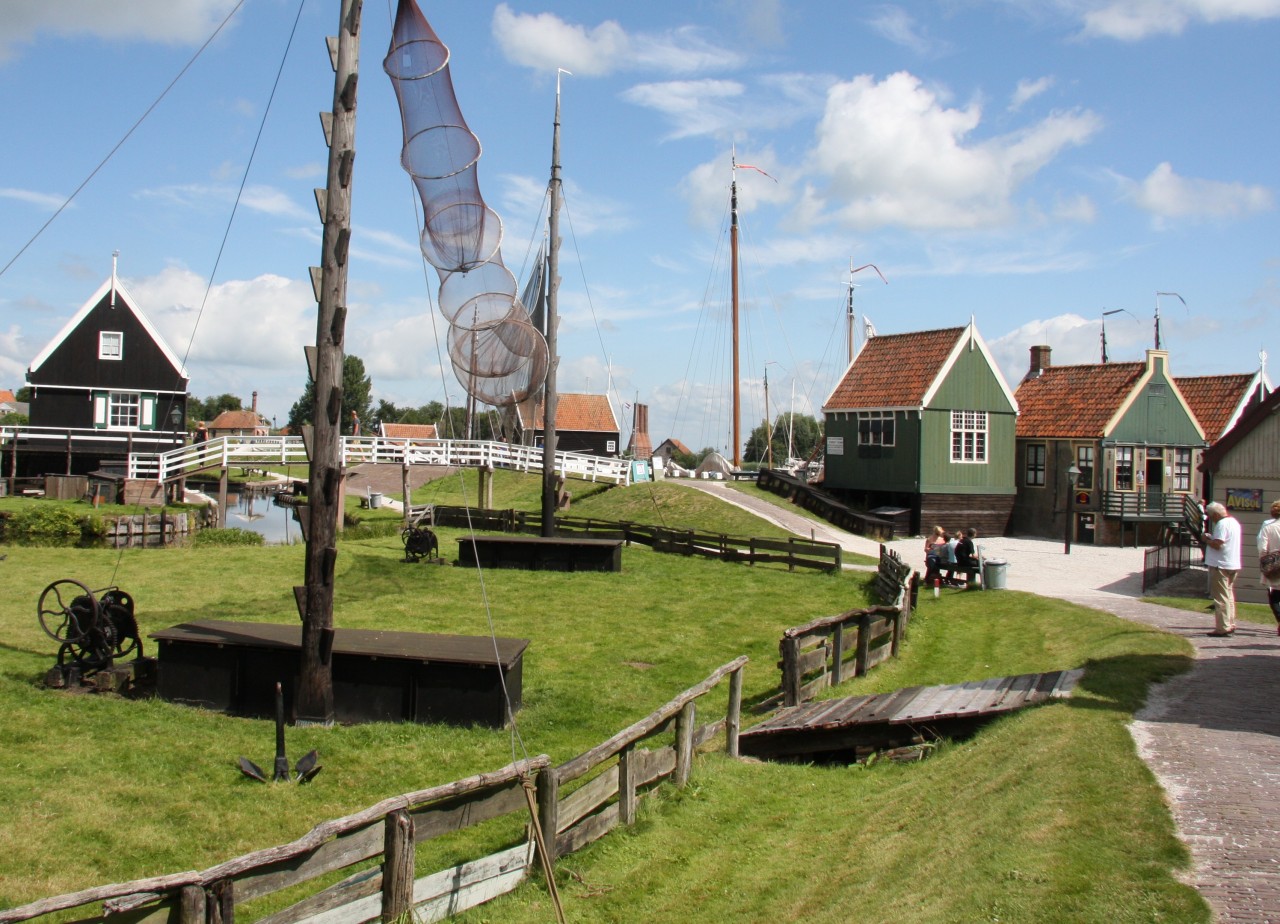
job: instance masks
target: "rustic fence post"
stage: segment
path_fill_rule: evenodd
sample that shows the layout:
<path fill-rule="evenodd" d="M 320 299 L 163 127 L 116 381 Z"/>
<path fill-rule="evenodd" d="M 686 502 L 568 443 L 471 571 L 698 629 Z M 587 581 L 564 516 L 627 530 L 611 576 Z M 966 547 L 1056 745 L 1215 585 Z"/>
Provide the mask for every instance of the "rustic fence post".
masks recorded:
<path fill-rule="evenodd" d="M 180 924 L 206 924 L 206 898 L 204 889 L 199 886 L 190 885 L 183 888 L 180 895 L 179 914 Z"/>
<path fill-rule="evenodd" d="M 800 643 L 798 639 L 784 637 L 780 643 L 782 666 L 782 686 L 785 706 L 794 706 L 799 704 L 801 700 Z"/>
<path fill-rule="evenodd" d="M 214 883 L 208 888 L 206 896 L 206 919 L 209 924 L 234 924 L 234 885 L 232 880 L 226 879 Z"/>
<path fill-rule="evenodd" d="M 696 721 L 696 701 L 691 700 L 684 705 L 676 722 L 676 757 L 675 780 L 676 786 L 682 788 L 687 784 L 690 777 L 693 755 L 693 740 Z"/>
<path fill-rule="evenodd" d="M 726 749 L 729 757 L 734 758 L 739 757 L 739 736 L 741 721 L 741 704 L 743 680 L 743 668 L 739 667 L 731 673 L 730 677 L 728 711 L 726 717 Z"/>
<path fill-rule="evenodd" d="M 855 671 L 855 676 L 862 676 L 866 674 L 868 669 L 870 638 L 870 625 L 873 614 L 863 613 L 858 616 L 858 635 L 856 648 Z"/>
<path fill-rule="evenodd" d="M 536 790 L 538 809 L 538 822 L 542 830 L 546 865 L 554 864 L 557 859 L 558 809 L 558 799 L 559 779 L 556 769 L 550 767 L 539 773 Z"/>
<path fill-rule="evenodd" d="M 414 821 L 405 810 L 398 810 L 387 814 L 384 824 L 384 861 L 382 865 L 382 896 L 381 921 L 385 924 L 391 924 L 411 911 L 415 864 Z"/>
<path fill-rule="evenodd" d="M 637 758 L 633 743 L 629 744 L 619 753 L 618 772 L 618 802 L 620 823 L 628 826 L 634 824 L 636 815 L 636 798 Z"/>
<path fill-rule="evenodd" d="M 844 626 L 842 622 L 835 625 L 833 638 L 834 652 L 831 669 L 831 686 L 837 686 L 842 682 L 843 654 L 844 649 L 843 636 Z"/>

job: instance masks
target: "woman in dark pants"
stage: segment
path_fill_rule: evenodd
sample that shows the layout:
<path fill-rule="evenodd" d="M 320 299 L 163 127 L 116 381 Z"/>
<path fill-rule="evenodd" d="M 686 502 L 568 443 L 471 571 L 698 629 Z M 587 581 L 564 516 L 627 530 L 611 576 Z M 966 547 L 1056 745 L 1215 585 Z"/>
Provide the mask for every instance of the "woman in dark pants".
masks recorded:
<path fill-rule="evenodd" d="M 1264 521 L 1257 537 L 1257 547 L 1260 556 L 1266 552 L 1280 549 L 1280 500 L 1273 502 L 1270 507 L 1271 519 Z M 1268 593 L 1268 602 L 1277 621 L 1277 633 L 1280 634 L 1280 575 L 1269 577 L 1263 573 L 1261 580 Z"/>

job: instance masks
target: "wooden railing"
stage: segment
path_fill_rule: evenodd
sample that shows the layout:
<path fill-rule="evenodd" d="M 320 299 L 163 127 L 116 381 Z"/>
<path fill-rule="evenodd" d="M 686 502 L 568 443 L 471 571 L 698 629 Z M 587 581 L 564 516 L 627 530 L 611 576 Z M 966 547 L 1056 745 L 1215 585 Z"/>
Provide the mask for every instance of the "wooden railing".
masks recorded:
<path fill-rule="evenodd" d="M 892 521 L 853 510 L 827 493 L 786 472 L 774 469 L 764 469 L 759 472 L 757 482 L 760 487 L 787 498 L 793 503 L 852 533 L 883 541 L 891 541 L 894 537 L 894 525 Z"/>
<path fill-rule="evenodd" d="M 848 611 L 787 629 L 779 643 L 783 706 L 794 706 L 813 698 L 819 690 L 838 685 L 851 676 L 861 676 L 880 663 L 897 655 L 910 618 L 914 601 L 913 589 L 916 581 L 910 570 L 893 551 L 881 546 L 881 567 L 876 580 L 878 592 L 890 605 Z M 849 652 L 853 652 L 852 664 L 847 663 Z"/>
<path fill-rule="evenodd" d="M 1177 521 L 1183 520 L 1189 495 L 1177 493 L 1149 493 L 1144 491 L 1128 492 L 1107 491 L 1102 494 L 1101 509 L 1105 517 L 1116 519 L 1139 519 Z"/>
<path fill-rule="evenodd" d="M 371 436 L 345 436 L 341 438 L 342 464 L 379 463 L 501 468 L 527 472 L 540 472 L 542 468 L 542 448 L 490 441 L 395 439 Z M 227 436 L 188 445 L 160 454 L 131 453 L 129 457 L 128 477 L 168 481 L 204 470 L 225 468 L 233 465 L 306 464 L 307 456 L 302 438 L 293 436 Z M 555 455 L 555 469 L 564 475 L 590 481 L 606 481 L 619 484 L 630 483 L 630 460 L 558 451 Z"/>
<path fill-rule="evenodd" d="M 782 538 L 738 537 L 636 523 L 610 521 L 591 518 L 556 516 L 557 535 L 578 535 L 604 539 L 618 539 L 651 547 L 656 551 L 752 564 L 775 563 L 786 564 L 789 570 L 809 568 L 827 571 L 840 571 L 844 552 L 839 544 L 794 537 Z M 512 510 L 479 509 L 442 505 L 411 506 L 406 512 L 409 518 L 421 515 L 432 506 L 432 523 L 439 525 L 488 531 L 540 533 L 541 513 Z"/>
<path fill-rule="evenodd" d="M 516 762 L 493 772 L 386 799 L 358 813 L 322 823 L 294 842 L 248 854 L 207 869 L 91 888 L 0 911 L 0 924 L 76 909 L 79 924 L 135 924 L 146 921 L 186 924 L 233 924 L 239 905 L 357 866 L 355 873 L 261 920 L 258 924 L 290 924 L 318 919 L 346 924 L 378 920 L 439 920 L 515 889 L 533 868 L 537 838 L 523 840 L 492 855 L 414 879 L 416 844 L 510 814 L 535 813 L 544 832 L 547 862 L 594 841 L 618 825 L 634 822 L 638 799 L 663 781 L 686 785 L 698 747 L 724 732 L 728 754 L 737 757 L 743 670 L 748 659 L 742 655 L 645 718 L 583 754 L 553 769 L 546 755 Z M 729 677 L 728 705 L 724 718 L 698 726 L 695 703 Z M 636 746 L 670 730 L 674 723 L 674 742 L 649 751 Z M 564 787 L 590 775 L 592 779 L 561 797 Z"/>

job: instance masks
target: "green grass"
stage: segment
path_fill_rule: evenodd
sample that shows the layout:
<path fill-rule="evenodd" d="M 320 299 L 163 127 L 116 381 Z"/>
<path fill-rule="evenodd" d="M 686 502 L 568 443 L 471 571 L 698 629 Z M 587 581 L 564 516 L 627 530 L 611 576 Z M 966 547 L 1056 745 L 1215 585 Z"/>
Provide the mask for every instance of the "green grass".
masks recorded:
<path fill-rule="evenodd" d="M 1168 597 L 1146 596 L 1141 598 L 1143 602 L 1191 611 L 1212 616 L 1212 602 L 1206 593 L 1204 596 L 1182 597 Z M 1267 626 L 1275 625 L 1276 620 L 1268 604 L 1236 602 L 1237 620 Z"/>
<path fill-rule="evenodd" d="M 1160 794 L 1124 729 L 1151 683 L 1189 665 L 1186 642 L 1097 612 L 1020 593 L 952 593 L 924 600 L 899 659 L 836 691 L 841 694 L 1087 665 L 1087 676 L 1072 700 L 1023 711 L 914 765 L 826 768 L 701 759 L 686 791 L 663 790 L 645 805 L 640 823 L 562 861 L 558 873 L 570 920 L 985 921 L 1208 921 L 1204 902 L 1176 878 L 1188 863 Z M 383 798 L 502 766 L 522 751 L 507 731 L 393 724 L 288 730 L 290 757 L 318 747 L 324 770 L 310 787 L 262 786 L 239 777 L 236 756 L 269 762 L 274 748 L 271 724 L 169 705 L 45 691 L 36 682 L 53 662 L 54 643 L 36 625 L 36 599 L 47 582 L 73 577 L 96 589 L 114 583 L 135 595 L 142 634 L 201 617 L 288 623 L 297 619 L 290 587 L 303 581 L 303 548 L 289 547 L 125 551 L 9 548 L 0 568 L 0 799 L 0 908 L 97 884 L 194 869 L 297 837 L 321 821 L 357 810 Z M 738 655 L 749 655 L 743 698 L 756 703 L 778 690 L 777 641 L 785 627 L 870 602 L 866 575 L 798 574 L 626 549 L 622 574 L 559 574 L 495 571 L 403 564 L 399 535 L 341 542 L 334 617 L 338 626 L 528 637 L 519 730 L 524 749 L 562 762 L 611 736 Z M 706 495 L 669 485 L 671 496 L 634 487 L 575 496 L 573 514 L 631 520 L 617 511 L 653 506 L 683 525 L 750 536 L 762 527 L 709 527 L 691 506 Z M 501 845 L 520 831 L 518 817 L 457 838 L 419 845 L 423 872 Z M 546 921 L 550 916 L 546 892 L 536 881 L 466 917 L 473 921 Z M 495 506 L 529 489 L 517 479 L 495 479 Z M 442 553 L 453 561 L 459 531 L 440 529 Z M 703 712 L 723 710 L 719 689 Z"/>

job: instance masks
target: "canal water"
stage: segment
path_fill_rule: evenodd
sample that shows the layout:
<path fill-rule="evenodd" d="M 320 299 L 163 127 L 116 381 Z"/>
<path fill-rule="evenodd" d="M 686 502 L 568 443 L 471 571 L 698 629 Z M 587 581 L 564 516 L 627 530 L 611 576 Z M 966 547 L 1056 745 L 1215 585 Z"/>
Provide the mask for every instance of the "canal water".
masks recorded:
<path fill-rule="evenodd" d="M 237 528 L 259 533 L 267 544 L 290 544 L 302 542 L 301 528 L 292 505 L 276 503 L 275 486 L 270 489 L 240 492 L 228 491 L 227 528 Z M 188 486 L 216 500 L 218 489 L 217 483 L 198 483 L 189 481 Z"/>

